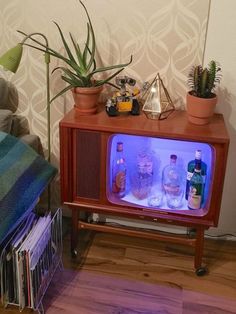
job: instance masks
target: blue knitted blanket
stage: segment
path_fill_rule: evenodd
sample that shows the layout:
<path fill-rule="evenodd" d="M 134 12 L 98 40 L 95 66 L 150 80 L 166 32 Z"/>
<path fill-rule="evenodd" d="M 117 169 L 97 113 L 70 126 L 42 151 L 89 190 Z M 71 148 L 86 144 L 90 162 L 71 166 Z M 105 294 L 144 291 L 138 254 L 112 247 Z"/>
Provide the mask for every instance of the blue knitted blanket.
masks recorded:
<path fill-rule="evenodd" d="M 35 206 L 39 197 L 50 181 L 55 175 L 57 171 L 55 168 L 39 155 L 29 146 L 24 143 L 20 140 L 10 135 L 0 131 L 0 245 L 5 238 Z"/>

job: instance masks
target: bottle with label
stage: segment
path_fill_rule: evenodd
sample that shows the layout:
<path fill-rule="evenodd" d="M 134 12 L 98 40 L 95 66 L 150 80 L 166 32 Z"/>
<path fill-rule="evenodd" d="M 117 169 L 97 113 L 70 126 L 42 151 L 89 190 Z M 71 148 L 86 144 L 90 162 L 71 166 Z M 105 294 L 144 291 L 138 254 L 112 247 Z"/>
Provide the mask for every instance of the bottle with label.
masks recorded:
<path fill-rule="evenodd" d="M 115 158 L 114 158 L 112 166 L 112 192 L 117 196 L 121 198 L 125 196 L 126 192 L 126 164 L 125 159 L 123 153 L 123 142 L 117 142 Z"/>
<path fill-rule="evenodd" d="M 188 203 L 188 208 L 191 209 L 201 209 L 203 190 L 203 178 L 201 174 L 201 161 L 198 160 L 195 164 L 195 168 L 192 176 L 189 183 Z"/>
<path fill-rule="evenodd" d="M 203 201 L 205 184 L 207 169 L 207 165 L 201 160 L 202 156 L 202 154 L 201 150 L 196 150 L 195 155 L 195 160 L 191 160 L 188 164 L 187 171 L 186 188 L 185 195 L 185 199 L 188 200 L 189 187 L 189 183 L 194 172 L 196 162 L 200 161 L 201 163 L 201 173 L 203 181 L 202 202 Z"/>
<path fill-rule="evenodd" d="M 131 190 L 136 199 L 141 200 L 146 199 L 148 196 L 151 190 L 153 181 L 153 162 L 151 154 L 148 152 L 140 152 L 137 156 L 136 162 L 133 173 L 132 172 L 131 183 Z"/>
<path fill-rule="evenodd" d="M 184 174 L 183 170 L 179 167 L 178 167 L 176 163 L 178 157 L 174 154 L 170 156 L 170 164 L 166 166 L 163 170 L 162 175 L 162 183 L 165 194 L 168 207 L 173 209 L 178 208 L 182 206 L 184 191 L 184 186 L 183 184 L 185 175 Z"/>

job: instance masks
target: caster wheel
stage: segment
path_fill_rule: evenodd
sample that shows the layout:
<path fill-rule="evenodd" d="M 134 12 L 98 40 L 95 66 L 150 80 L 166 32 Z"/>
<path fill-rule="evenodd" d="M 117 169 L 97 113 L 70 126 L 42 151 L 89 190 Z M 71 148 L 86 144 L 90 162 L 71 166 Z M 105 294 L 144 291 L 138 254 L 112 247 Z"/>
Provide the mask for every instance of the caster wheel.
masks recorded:
<path fill-rule="evenodd" d="M 208 271 L 206 267 L 198 267 L 200 268 L 196 269 L 196 272 L 195 272 L 197 276 L 201 276 L 205 275 Z"/>
<path fill-rule="evenodd" d="M 76 251 L 75 249 L 71 251 L 71 256 L 72 258 L 76 258 L 78 255 L 77 249 Z"/>

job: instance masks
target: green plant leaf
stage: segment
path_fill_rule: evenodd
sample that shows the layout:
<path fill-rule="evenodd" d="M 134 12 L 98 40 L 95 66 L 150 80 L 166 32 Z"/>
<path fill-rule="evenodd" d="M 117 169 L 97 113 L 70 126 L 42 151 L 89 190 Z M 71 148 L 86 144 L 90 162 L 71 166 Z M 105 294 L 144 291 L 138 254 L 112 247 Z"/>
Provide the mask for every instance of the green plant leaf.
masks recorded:
<path fill-rule="evenodd" d="M 209 64 L 208 69 L 208 86 L 209 90 L 213 90 L 213 89 L 215 86 L 216 73 L 217 71 L 216 63 L 213 59 Z"/>
<path fill-rule="evenodd" d="M 208 81 L 209 77 L 208 70 L 205 68 L 202 72 L 202 74 L 200 78 L 200 97 L 204 97 L 202 98 L 208 97 L 209 92 L 207 86 Z"/>
<path fill-rule="evenodd" d="M 59 92 L 50 100 L 50 104 L 57 98 L 62 95 L 67 91 L 71 89 L 72 88 L 70 84 L 69 86 L 67 86 Z"/>
<path fill-rule="evenodd" d="M 68 83 L 70 83 L 68 84 L 72 87 L 83 87 L 83 83 L 82 85 L 81 80 L 79 80 L 75 77 L 72 77 L 72 78 L 62 75 L 61 76 L 62 80 L 63 80 Z"/>
<path fill-rule="evenodd" d="M 87 61 L 88 53 L 89 49 L 90 37 L 89 25 L 87 22 L 87 36 L 85 44 L 85 47 L 83 53 L 83 61 L 84 59 L 86 63 Z M 90 54 L 91 56 L 91 53 Z"/>
<path fill-rule="evenodd" d="M 91 33 L 91 52 L 90 59 L 87 65 L 87 70 L 90 69 L 93 64 L 93 63 L 95 56 L 96 43 L 95 36 L 91 20 L 88 12 L 86 7 L 81 0 L 79 0 L 80 3 L 83 7 L 87 16 L 89 23 L 89 27 L 87 29 L 87 33 L 88 31 L 87 37 L 89 36 L 90 38 L 90 31 Z"/>
<path fill-rule="evenodd" d="M 96 70 L 97 66 L 96 64 L 96 60 L 94 58 L 93 63 L 93 68 L 92 72 Z M 87 49 L 91 56 L 91 51 L 88 46 Z"/>
<path fill-rule="evenodd" d="M 69 83 L 73 86 L 85 86 L 87 82 L 87 79 L 81 75 L 77 72 L 75 73 L 73 72 L 69 69 L 60 66 L 54 69 L 53 69 L 52 73 L 59 69 L 63 71 L 67 76 L 70 80 L 71 81 L 65 80 L 65 76 L 63 77 L 61 76 L 63 80 L 64 80 Z"/>
<path fill-rule="evenodd" d="M 97 80 L 95 84 L 97 86 L 105 84 L 120 73 L 120 72 L 124 70 L 124 68 L 122 68 L 120 69 L 107 78 L 103 80 Z"/>
<path fill-rule="evenodd" d="M 54 23 L 57 27 L 61 37 L 61 39 L 63 43 L 65 49 L 70 60 L 72 60 L 75 64 L 76 62 L 72 53 L 71 52 L 69 47 L 66 41 L 62 31 L 61 30 L 60 26 L 54 21 L 53 21 Z"/>
<path fill-rule="evenodd" d="M 51 56 L 62 60 L 68 64 L 69 66 L 73 66 L 74 65 L 71 61 L 71 60 L 65 57 L 61 54 L 54 50 L 48 46 L 42 43 L 35 39 L 31 36 L 23 32 L 18 30 L 18 32 L 26 36 L 29 36 L 29 39 L 36 43 L 43 48 L 38 47 L 30 44 L 24 43 L 22 44 L 24 45 L 40 51 L 46 53 L 50 54 Z"/>
<path fill-rule="evenodd" d="M 132 54 L 130 60 L 128 63 L 123 64 L 119 64 L 105 67 L 98 68 L 90 73 L 90 75 L 95 75 L 93 74 L 98 73 L 111 70 L 119 68 L 123 68 L 129 65 L 132 61 Z"/>
<path fill-rule="evenodd" d="M 74 47 L 78 60 L 79 63 L 81 68 L 81 72 L 86 72 L 86 62 L 81 52 L 81 50 L 79 46 L 75 41 L 71 33 L 70 32 L 70 37 Z"/>

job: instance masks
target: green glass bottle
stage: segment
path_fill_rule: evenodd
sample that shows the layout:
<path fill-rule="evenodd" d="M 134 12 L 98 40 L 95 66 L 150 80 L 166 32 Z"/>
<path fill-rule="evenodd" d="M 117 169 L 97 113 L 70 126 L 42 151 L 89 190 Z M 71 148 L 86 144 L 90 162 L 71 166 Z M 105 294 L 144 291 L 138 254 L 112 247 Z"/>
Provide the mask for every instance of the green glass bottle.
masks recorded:
<path fill-rule="evenodd" d="M 201 163 L 201 173 L 203 180 L 203 187 L 202 198 L 204 197 L 204 193 L 205 183 L 207 171 L 207 165 L 201 159 L 202 155 L 201 150 L 196 150 L 195 155 L 195 160 L 191 160 L 188 164 L 187 169 L 186 188 L 185 195 L 185 199 L 188 200 L 189 186 L 190 180 L 194 172 L 196 162 L 200 161 Z M 203 198 L 202 201 L 203 203 Z"/>
<path fill-rule="evenodd" d="M 188 204 L 188 208 L 191 209 L 199 209 L 201 208 L 203 193 L 203 188 L 204 184 L 202 175 L 201 174 L 201 161 L 197 161 L 195 164 L 195 168 L 192 176 L 189 182 Z"/>

